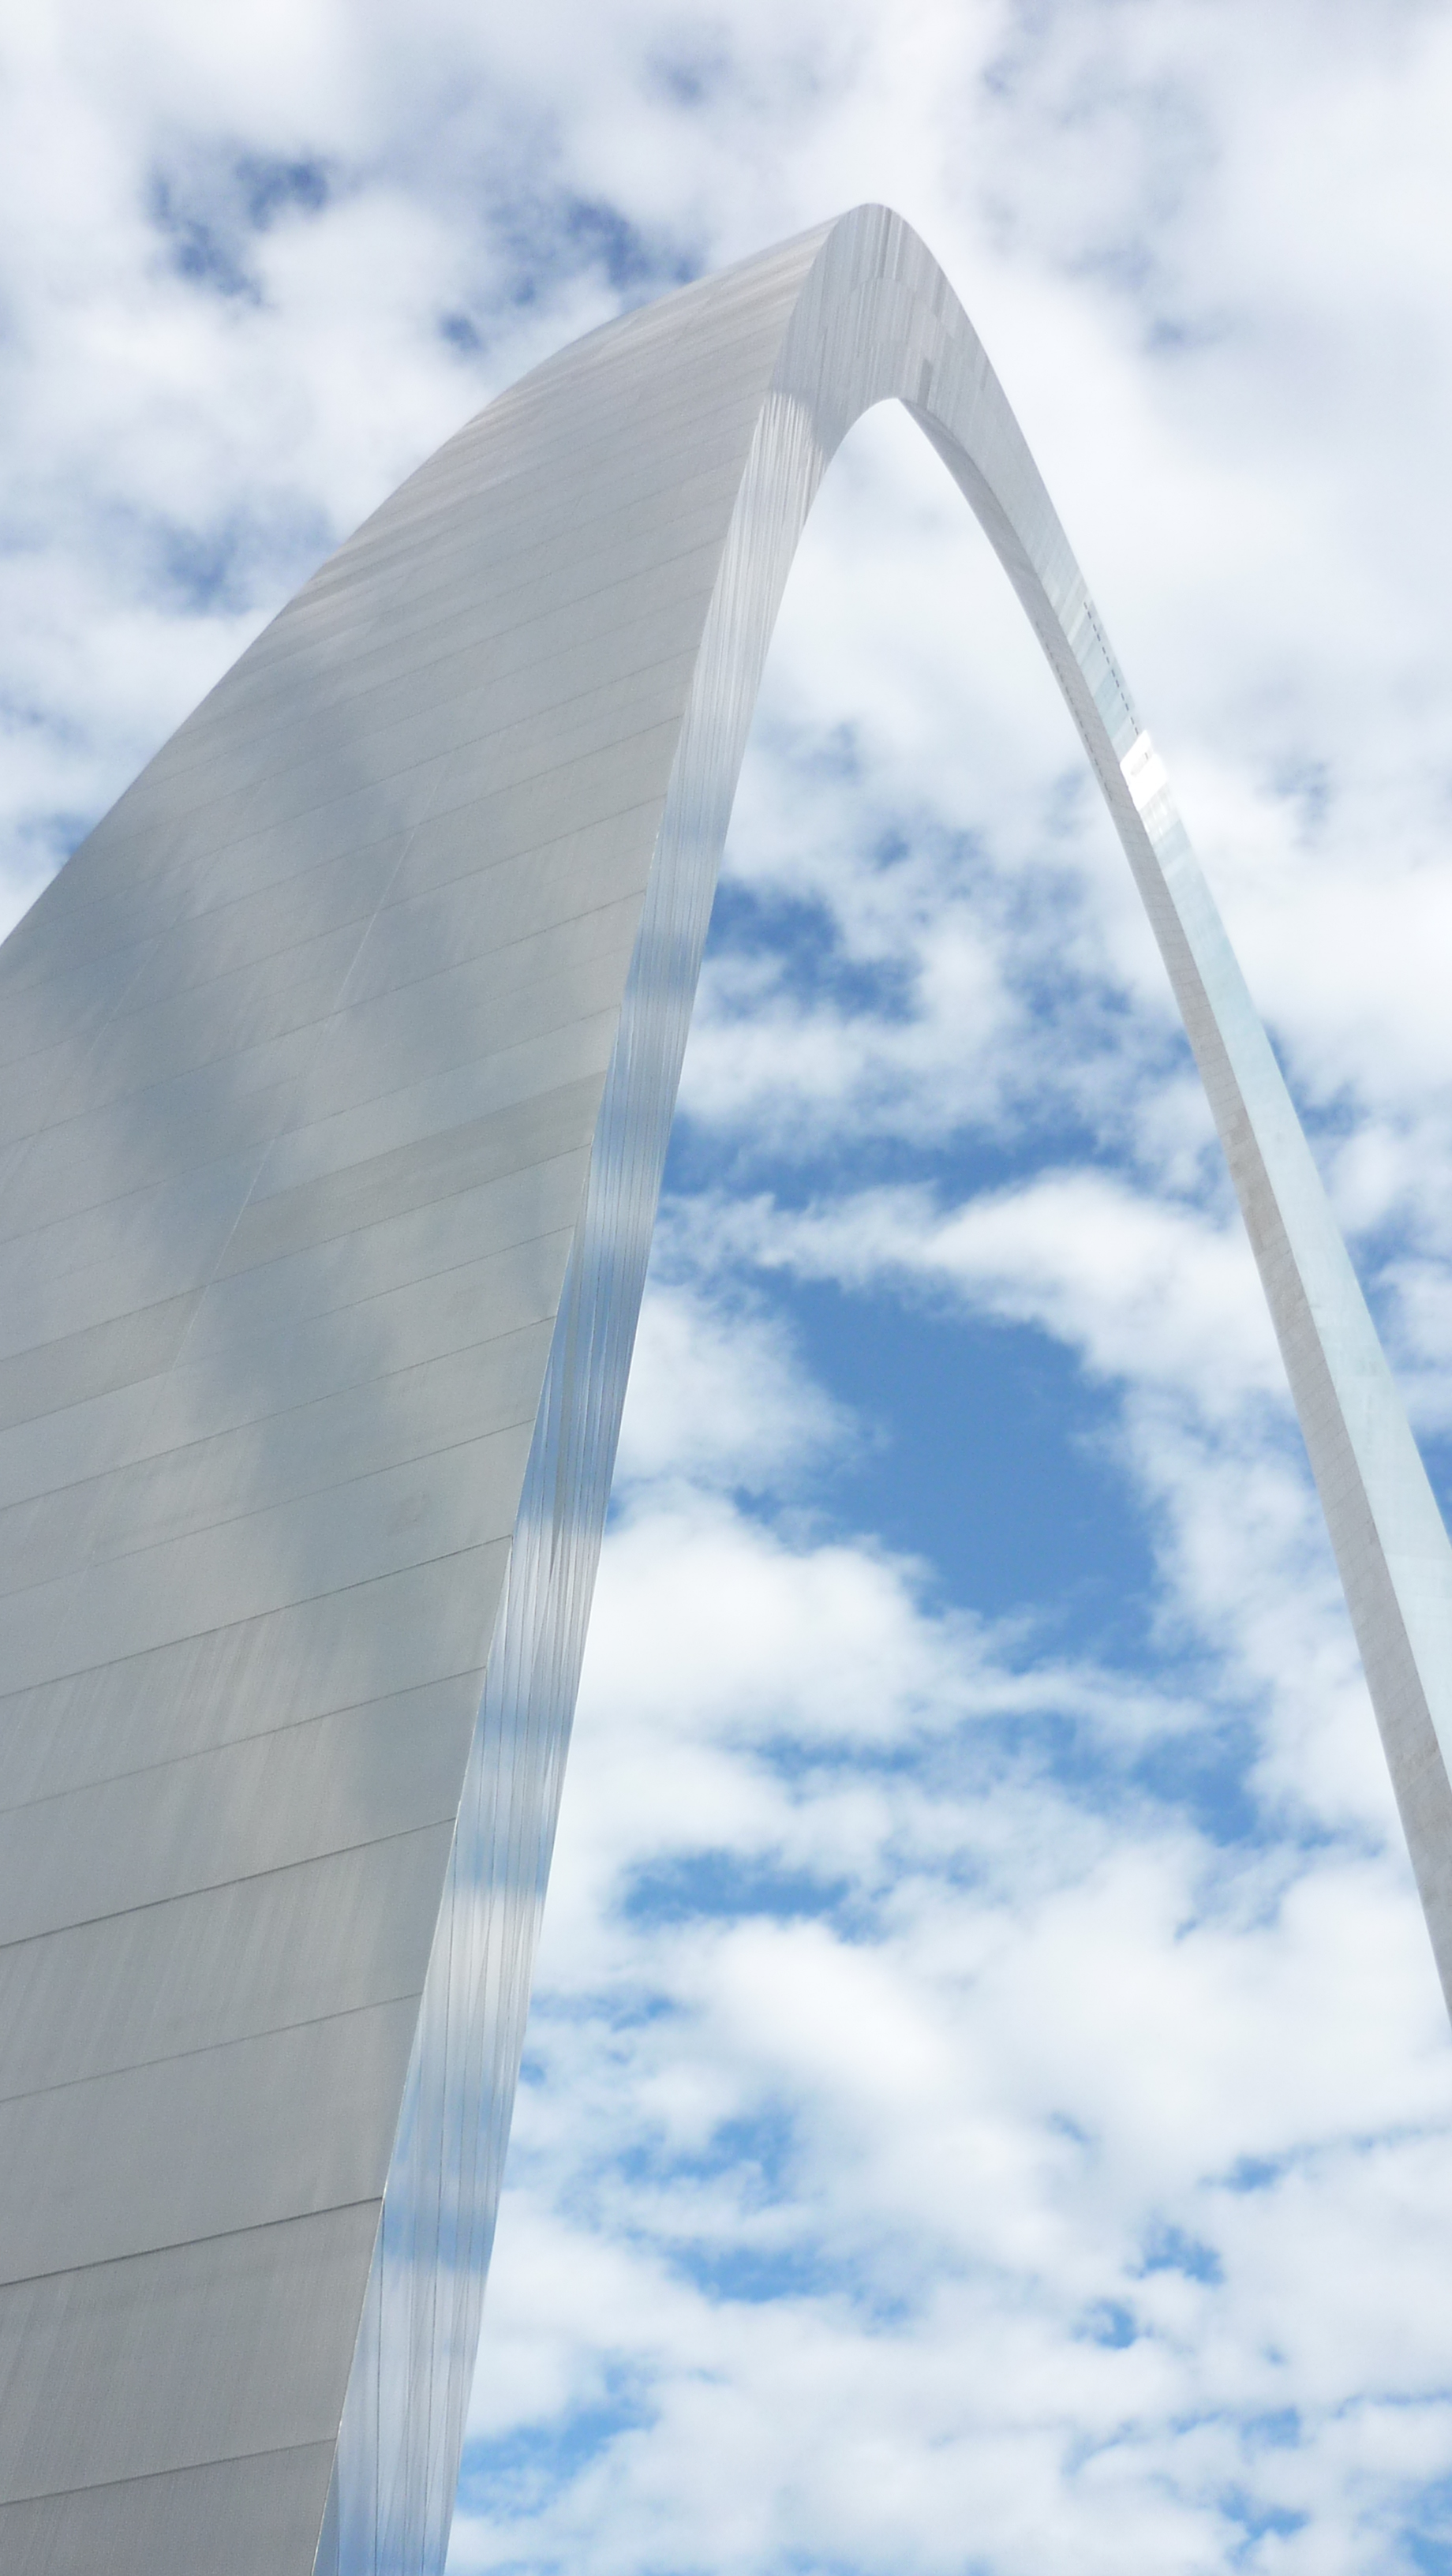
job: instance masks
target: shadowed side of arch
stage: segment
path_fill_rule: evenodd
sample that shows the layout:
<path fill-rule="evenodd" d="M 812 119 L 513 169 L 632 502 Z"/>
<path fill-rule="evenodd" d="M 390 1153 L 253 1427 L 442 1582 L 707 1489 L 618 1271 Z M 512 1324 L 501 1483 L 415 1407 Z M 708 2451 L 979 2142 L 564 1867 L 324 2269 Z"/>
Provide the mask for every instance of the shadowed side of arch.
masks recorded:
<path fill-rule="evenodd" d="M 1422 1463 L 1289 1096 L 1127 688 L 1009 406 L 945 277 L 910 228 L 884 209 L 864 208 L 809 240 L 754 429 L 701 634 L 561 1305 L 420 2024 L 318 2563 L 325 2575 L 442 2567 L 560 1778 L 675 1093 L 726 828 L 771 633 L 799 537 L 827 464 L 848 428 L 874 403 L 896 398 L 912 412 L 975 511 L 1028 615 L 1080 732 L 1163 954 L 1233 1176 L 1287 1368 L 1369 1680 L 1445 1991 L 1452 1997 L 1452 1554 Z M 529 1851 L 501 1875 L 496 1770 L 501 1745 L 547 1739 L 552 1763 Z M 513 1909 L 513 1977 L 488 1974 L 503 1909 Z M 667 331 L 674 298 L 653 311 Z"/>

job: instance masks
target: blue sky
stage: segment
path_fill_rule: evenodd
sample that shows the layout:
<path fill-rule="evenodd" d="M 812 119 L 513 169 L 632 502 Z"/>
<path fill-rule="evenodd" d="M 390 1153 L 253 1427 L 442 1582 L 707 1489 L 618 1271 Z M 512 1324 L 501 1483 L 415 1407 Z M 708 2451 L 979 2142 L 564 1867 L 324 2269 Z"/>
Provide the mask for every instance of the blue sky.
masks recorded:
<path fill-rule="evenodd" d="M 832 469 L 793 574 L 743 779 L 686 1071 L 583 1690 L 486 2321 L 452 2567 L 536 2576 L 1364 2576 L 1452 2567 L 1452 2054 L 1371 1720 L 1254 1275 L 1149 935 L 1053 689 L 985 545 L 910 422 L 865 420 Z M 1452 742 L 1450 8 L 1385 0 L 743 1 L 727 10 L 556 0 L 508 13 L 437 0 L 182 10 L 175 0 L 57 0 L 11 24 L 0 123 L 6 923 L 269 613 L 423 454 L 523 368 L 616 310 L 871 196 L 918 224 L 981 328 L 1074 540 L 1287 1066 L 1443 1490 L 1452 1466 Z"/>

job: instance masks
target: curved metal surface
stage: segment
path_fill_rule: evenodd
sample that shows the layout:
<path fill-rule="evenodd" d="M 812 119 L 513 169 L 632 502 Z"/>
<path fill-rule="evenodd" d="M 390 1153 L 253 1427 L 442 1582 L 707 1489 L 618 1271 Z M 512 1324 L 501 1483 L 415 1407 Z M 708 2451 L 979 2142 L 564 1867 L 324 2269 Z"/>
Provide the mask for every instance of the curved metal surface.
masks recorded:
<path fill-rule="evenodd" d="M 533 1593 L 536 1627 L 513 1691 L 555 1698 L 548 1732 L 563 1743 L 578 1680 L 585 1621 L 687 1025 L 729 813 L 777 608 L 817 486 L 846 430 L 876 401 L 898 398 L 921 424 L 980 520 L 1030 617 L 1083 739 L 1151 917 L 1227 1154 L 1290 1375 L 1385 1737 L 1445 1987 L 1452 1993 L 1452 1914 L 1444 1909 L 1452 1857 L 1452 1800 L 1413 1641 L 1420 1606 L 1434 1671 L 1452 1681 L 1452 1551 L 1383 1355 L 1282 1078 L 1173 805 L 1164 768 L 1140 722 L 1017 424 L 968 320 L 924 245 L 890 212 L 864 208 L 818 237 L 758 417 L 694 673 L 623 1024 L 597 1130 L 595 1180 L 576 1250 L 597 1245 L 602 1278 L 585 1338 L 614 1332 L 595 1367 L 566 1388 L 553 1368 L 539 1446 L 583 1451 L 551 1538 L 577 1559 L 558 1603 L 545 1585 Z M 393 2331 L 411 2361 L 392 2383 L 401 2438 L 390 2489 L 401 2505 L 396 2523 L 379 2514 L 377 2359 L 350 2389 L 323 2564 L 351 2572 L 443 2566 L 507 2119 L 474 2185 L 475 2257 L 444 2332 L 434 2303 L 422 2338 L 412 2309 L 413 2265 L 396 2265 L 414 2332 Z M 429 2388 L 448 2392 L 436 2439 L 402 2430 Z M 390 2270 L 386 2213 L 369 2310 L 384 2318 Z M 488 1883 L 482 1852 L 458 1888 Z M 427 2042 L 415 2053 L 414 2084 L 427 2088 Z M 470 2007 L 467 1974 L 452 2005 L 461 2024 Z M 630 1167 L 629 1204 L 609 1174 Z M 412 2171 L 401 2201 L 412 2213 L 419 2179 Z M 533 1884 L 542 1902 L 547 1843 Z M 441 2463 L 431 2498 L 424 2462 Z M 471 2196 L 461 2164 L 459 2204 Z"/>
<path fill-rule="evenodd" d="M 0 2557 L 54 2575 L 252 2569 L 422 2576 L 442 2565 L 562 1766 L 672 1105 L 721 847 L 768 640 L 801 527 L 840 437 L 876 401 L 906 402 L 978 514 L 1049 656 L 1121 835 L 1185 1017 L 1265 1282 L 1375 1700 L 1444 1984 L 1452 1986 L 1452 1551 L 1283 1082 L 1047 496 L 972 329 L 928 252 L 895 216 L 871 207 L 581 341 L 489 407 L 345 545 L 181 730 L 0 951 L 0 1288 L 0 1550 L 6 1689 L 0 1701 L 0 2153 L 13 2213 L 0 2227 Z"/>

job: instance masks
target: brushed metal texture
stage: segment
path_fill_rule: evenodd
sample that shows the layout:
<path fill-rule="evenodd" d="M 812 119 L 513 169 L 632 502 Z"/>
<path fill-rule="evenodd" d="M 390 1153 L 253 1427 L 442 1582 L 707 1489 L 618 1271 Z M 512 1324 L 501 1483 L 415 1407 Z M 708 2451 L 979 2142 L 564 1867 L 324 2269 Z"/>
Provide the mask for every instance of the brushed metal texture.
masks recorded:
<path fill-rule="evenodd" d="M 0 2194 L 0 2555 L 19 2570 L 440 2576 L 584 1629 L 681 1056 L 724 832 L 768 641 L 803 522 L 840 437 L 876 401 L 905 403 L 977 512 L 1055 671 L 1124 844 L 1194 1046 L 1264 1280 L 1365 1661 L 1444 1982 L 1452 1991 L 1452 1552 L 1308 1149 L 1143 728 L 1013 416 L 947 280 L 898 217 L 867 208 L 587 336 L 467 423 L 306 585 L 104 818 L 0 952 Z"/>

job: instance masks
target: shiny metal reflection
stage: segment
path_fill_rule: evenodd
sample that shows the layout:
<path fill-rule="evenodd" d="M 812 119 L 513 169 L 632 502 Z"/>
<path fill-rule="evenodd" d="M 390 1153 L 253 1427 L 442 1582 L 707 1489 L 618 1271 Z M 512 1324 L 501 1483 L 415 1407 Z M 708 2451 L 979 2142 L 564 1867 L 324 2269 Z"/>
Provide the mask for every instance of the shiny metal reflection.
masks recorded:
<path fill-rule="evenodd" d="M 0 951 L 0 1776 L 15 1860 L 0 1931 L 0 2128 L 35 2179 L 0 2249 L 0 2561 L 58 2576 L 250 2565 L 325 2576 L 435 2576 L 442 2566 L 569 1724 L 680 1060 L 730 805 L 776 609 L 816 486 L 848 426 L 878 400 L 906 403 L 974 507 L 1024 605 L 1079 727 L 1159 938 L 1246 1214 L 1345 1582 L 1445 1983 L 1452 1987 L 1452 1552 L 1299 1126 L 1143 729 L 1008 405 L 942 272 L 899 218 L 870 207 L 592 335 L 524 380 L 440 451 L 321 571 L 167 746 Z M 107 2086 L 114 2154 L 74 2123 Z"/>

